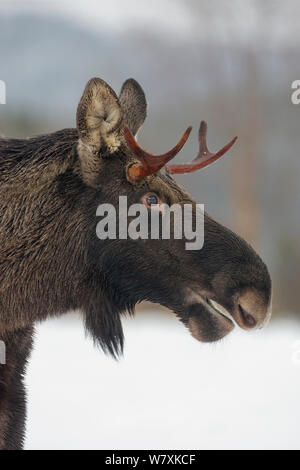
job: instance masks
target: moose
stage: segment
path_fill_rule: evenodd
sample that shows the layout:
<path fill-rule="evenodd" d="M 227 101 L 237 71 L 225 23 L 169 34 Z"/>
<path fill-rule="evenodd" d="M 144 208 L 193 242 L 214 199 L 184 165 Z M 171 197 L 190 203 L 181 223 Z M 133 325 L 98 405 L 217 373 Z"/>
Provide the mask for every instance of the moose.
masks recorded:
<path fill-rule="evenodd" d="M 206 146 L 207 123 L 201 122 L 199 134 L 199 151 L 197 157 L 189 164 L 173 164 L 169 163 L 182 148 L 190 133 L 189 127 L 174 149 L 162 155 L 153 155 L 141 149 L 135 138 L 146 117 L 147 107 L 144 91 L 135 80 L 129 79 L 124 83 L 118 96 L 105 81 L 94 77 L 87 84 L 77 109 L 77 129 L 67 129 L 28 139 L 0 138 L 0 192 L 1 208 L 0 247 L 0 339 L 6 345 L 6 364 L 0 365 L 0 450 L 18 450 L 24 447 L 26 408 L 24 377 L 33 342 L 34 326 L 37 322 L 77 309 L 81 311 L 86 329 L 96 343 L 107 353 L 117 358 L 122 352 L 124 340 L 121 321 L 122 313 L 133 313 L 136 305 L 144 300 L 170 308 L 198 341 L 216 342 L 233 330 L 236 324 L 247 331 L 264 326 L 270 317 L 271 281 L 266 265 L 246 241 L 204 213 L 204 246 L 198 250 L 185 250 L 185 239 L 133 239 L 99 240 L 96 234 L 98 204 L 109 203 L 117 207 L 119 195 L 127 196 L 128 204 L 140 203 L 145 205 L 149 214 L 163 203 L 195 206 L 195 200 L 173 179 L 172 174 L 191 172 L 205 167 L 225 154 L 233 144 L 235 139 L 216 153 L 211 153 Z"/>

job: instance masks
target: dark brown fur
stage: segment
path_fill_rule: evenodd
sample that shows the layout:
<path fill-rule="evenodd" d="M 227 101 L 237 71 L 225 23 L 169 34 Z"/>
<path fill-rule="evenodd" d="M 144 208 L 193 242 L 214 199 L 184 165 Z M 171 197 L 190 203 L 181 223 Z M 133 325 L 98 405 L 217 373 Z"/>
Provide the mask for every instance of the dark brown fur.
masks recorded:
<path fill-rule="evenodd" d="M 113 91 L 102 80 L 94 79 L 89 83 L 78 108 L 78 130 L 66 129 L 55 133 L 26 140 L 0 139 L 0 190 L 1 212 L 0 247 L 0 338 L 7 343 L 7 365 L 0 365 L 0 449 L 17 449 L 23 446 L 25 411 L 25 401 L 22 380 L 27 359 L 31 348 L 34 323 L 77 308 L 82 311 L 86 326 L 96 343 L 116 357 L 123 349 L 123 336 L 120 314 L 133 311 L 135 305 L 142 300 L 157 302 L 172 309 L 196 338 L 206 341 L 215 341 L 233 329 L 231 321 L 215 312 L 196 297 L 200 294 L 203 299 L 210 297 L 231 311 L 237 322 L 246 327 L 238 309 L 245 292 L 251 291 L 257 301 L 257 318 L 262 322 L 270 302 L 271 285 L 267 269 L 259 257 L 245 241 L 207 216 L 205 220 L 205 246 L 198 252 L 184 251 L 184 240 L 107 240 L 100 242 L 96 236 L 96 209 L 100 203 L 109 202 L 117 207 L 119 195 L 128 195 L 128 204 L 138 202 L 144 194 L 150 191 L 158 194 L 161 200 L 170 204 L 175 202 L 195 204 L 191 197 L 166 173 L 162 172 L 133 185 L 126 178 L 126 168 L 134 159 L 127 147 L 122 135 L 122 124 L 125 120 L 134 134 L 146 118 L 146 104 L 142 90 L 132 79 L 124 84 L 119 102 Z"/>

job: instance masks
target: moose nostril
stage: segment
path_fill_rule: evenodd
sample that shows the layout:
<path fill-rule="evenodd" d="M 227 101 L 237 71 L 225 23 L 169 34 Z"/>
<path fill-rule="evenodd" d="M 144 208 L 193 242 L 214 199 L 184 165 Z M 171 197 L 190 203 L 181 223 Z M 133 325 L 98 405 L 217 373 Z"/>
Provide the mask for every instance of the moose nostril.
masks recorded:
<path fill-rule="evenodd" d="M 254 328 L 257 324 L 257 322 L 254 317 L 250 314 L 239 304 L 239 311 L 241 315 L 244 325 L 249 328 Z"/>

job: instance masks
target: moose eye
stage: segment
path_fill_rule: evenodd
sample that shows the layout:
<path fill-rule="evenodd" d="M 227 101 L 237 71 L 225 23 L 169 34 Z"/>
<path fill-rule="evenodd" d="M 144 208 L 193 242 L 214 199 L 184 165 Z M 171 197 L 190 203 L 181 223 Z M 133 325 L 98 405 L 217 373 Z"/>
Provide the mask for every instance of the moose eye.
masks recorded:
<path fill-rule="evenodd" d="M 156 194 L 152 193 L 148 193 L 142 197 L 142 203 L 148 207 L 150 208 L 153 206 L 159 206 L 160 202 L 160 200 L 158 196 Z"/>

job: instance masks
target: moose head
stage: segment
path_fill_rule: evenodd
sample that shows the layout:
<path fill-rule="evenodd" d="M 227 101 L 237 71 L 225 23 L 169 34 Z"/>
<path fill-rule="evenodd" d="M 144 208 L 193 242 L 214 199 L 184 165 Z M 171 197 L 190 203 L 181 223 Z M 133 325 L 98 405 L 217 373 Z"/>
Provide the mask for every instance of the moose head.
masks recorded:
<path fill-rule="evenodd" d="M 228 229 L 218 223 L 205 213 L 204 218 L 204 244 L 201 250 L 185 250 L 185 238 L 134 240 L 122 239 L 99 241 L 94 234 L 90 239 L 87 262 L 105 285 L 106 309 L 109 304 L 107 320 L 99 322 L 103 310 L 86 317 L 86 324 L 96 340 L 100 338 L 101 344 L 111 352 L 117 352 L 122 345 L 123 339 L 119 316 L 120 312 L 131 311 L 137 303 L 146 300 L 162 305 L 172 310 L 187 327 L 197 340 L 211 342 L 221 339 L 233 329 L 235 324 L 248 331 L 263 326 L 270 316 L 271 282 L 266 266 L 248 243 Z M 81 177 L 85 184 L 94 190 L 93 214 L 97 205 L 105 202 L 117 207 L 119 195 L 127 196 L 128 204 L 143 203 L 149 212 L 158 210 L 162 204 L 192 205 L 194 209 L 196 203 L 188 193 L 174 181 L 170 174 L 191 172 L 205 167 L 225 154 L 235 142 L 236 138 L 217 153 L 210 153 L 206 144 L 207 125 L 202 121 L 199 132 L 199 151 L 197 156 L 190 164 L 173 164 L 169 163 L 184 145 L 192 128 L 188 128 L 179 142 L 173 149 L 162 155 L 152 155 L 140 148 L 134 137 L 146 118 L 146 99 L 143 91 L 137 82 L 131 79 L 125 82 L 118 98 L 112 89 L 102 80 L 95 78 L 88 82 L 77 111 L 77 125 L 79 136 L 77 151 Z"/>

